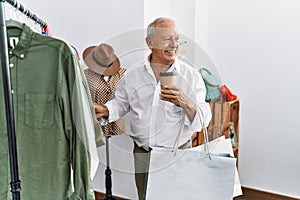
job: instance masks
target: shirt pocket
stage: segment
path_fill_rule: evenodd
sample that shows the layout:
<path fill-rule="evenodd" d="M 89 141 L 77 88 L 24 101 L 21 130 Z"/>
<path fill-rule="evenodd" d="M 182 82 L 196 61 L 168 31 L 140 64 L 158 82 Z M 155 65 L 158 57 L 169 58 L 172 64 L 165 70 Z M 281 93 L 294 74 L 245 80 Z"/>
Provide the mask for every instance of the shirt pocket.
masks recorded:
<path fill-rule="evenodd" d="M 35 128 L 41 128 L 49 126 L 53 124 L 54 118 L 54 95 L 38 94 L 25 94 L 25 124 Z"/>

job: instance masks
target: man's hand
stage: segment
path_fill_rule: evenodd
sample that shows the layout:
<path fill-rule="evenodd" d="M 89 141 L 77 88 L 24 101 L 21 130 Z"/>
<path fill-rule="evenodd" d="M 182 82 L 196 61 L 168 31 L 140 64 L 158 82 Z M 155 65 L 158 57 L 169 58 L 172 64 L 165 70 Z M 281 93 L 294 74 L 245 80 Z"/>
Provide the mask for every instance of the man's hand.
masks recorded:
<path fill-rule="evenodd" d="M 171 86 L 169 87 L 165 86 L 161 91 L 160 97 L 162 101 L 163 100 L 168 101 L 176 105 L 176 106 L 184 108 L 189 102 L 189 100 L 183 93 L 181 88 L 175 86 Z"/>
<path fill-rule="evenodd" d="M 102 118 L 108 118 L 109 114 L 109 110 L 108 109 L 105 105 L 101 105 L 96 103 L 93 104 L 94 106 L 97 119 Z"/>
<path fill-rule="evenodd" d="M 196 107 L 194 103 L 187 97 L 186 97 L 181 88 L 174 86 L 166 87 L 166 86 L 162 89 L 161 90 L 160 99 L 163 100 L 168 101 L 174 104 L 179 107 L 182 107 L 184 111 L 192 123 L 196 113 Z"/>

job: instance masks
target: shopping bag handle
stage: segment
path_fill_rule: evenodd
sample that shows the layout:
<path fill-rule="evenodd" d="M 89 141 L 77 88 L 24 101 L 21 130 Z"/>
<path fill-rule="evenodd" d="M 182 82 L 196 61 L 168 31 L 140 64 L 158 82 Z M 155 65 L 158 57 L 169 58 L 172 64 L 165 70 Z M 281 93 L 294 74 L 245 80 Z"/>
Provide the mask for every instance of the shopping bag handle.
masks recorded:
<path fill-rule="evenodd" d="M 211 159 L 211 155 L 208 145 L 208 134 L 206 126 L 205 128 L 204 120 L 201 120 L 201 117 L 200 120 L 202 128 L 204 135 L 204 150 L 206 154 L 207 156 L 208 154 L 210 161 Z M 179 146 L 179 142 L 181 134 L 183 131 L 184 123 L 181 123 L 179 131 L 176 137 L 176 139 L 174 143 L 173 148 L 174 156 L 176 156 L 176 152 Z M 204 115 L 203 112 L 199 106 L 197 110 L 199 110 L 202 117 L 202 119 L 204 119 Z M 182 116 L 184 116 L 183 114 Z M 183 120 L 184 122 L 184 119 Z"/>
<path fill-rule="evenodd" d="M 211 160 L 211 156 L 210 151 L 208 145 L 209 140 L 208 139 L 208 134 L 206 126 L 205 128 L 204 120 L 204 116 L 203 112 L 199 106 L 199 109 L 198 109 L 200 112 L 202 116 L 202 120 L 203 119 L 202 121 L 200 117 L 200 120 L 204 136 L 204 150 L 206 154 L 207 155 L 208 155 L 210 160 Z"/>
<path fill-rule="evenodd" d="M 176 156 L 176 153 L 179 146 L 179 142 L 181 135 L 182 131 L 183 133 L 184 123 L 184 114 L 181 116 L 183 116 L 182 118 L 182 122 L 180 126 L 179 131 L 176 137 L 176 139 L 174 143 L 173 148 L 174 156 Z M 184 110 L 180 111 L 183 112 L 183 111 Z"/>
<path fill-rule="evenodd" d="M 202 127 L 204 134 L 204 148 L 205 152 L 209 157 L 210 161 L 211 160 L 210 151 L 209 152 L 208 141 L 208 136 L 207 129 L 203 123 Z"/>

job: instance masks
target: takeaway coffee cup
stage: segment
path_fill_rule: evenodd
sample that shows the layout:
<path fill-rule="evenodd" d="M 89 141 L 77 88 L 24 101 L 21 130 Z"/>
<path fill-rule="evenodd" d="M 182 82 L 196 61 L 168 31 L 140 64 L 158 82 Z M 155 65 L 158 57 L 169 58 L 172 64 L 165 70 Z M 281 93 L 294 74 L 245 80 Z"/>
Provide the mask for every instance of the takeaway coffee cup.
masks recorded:
<path fill-rule="evenodd" d="M 169 87 L 173 85 L 174 85 L 176 73 L 174 72 L 160 72 L 159 77 L 160 82 L 161 86 L 162 89 L 164 86 L 168 86 Z"/>

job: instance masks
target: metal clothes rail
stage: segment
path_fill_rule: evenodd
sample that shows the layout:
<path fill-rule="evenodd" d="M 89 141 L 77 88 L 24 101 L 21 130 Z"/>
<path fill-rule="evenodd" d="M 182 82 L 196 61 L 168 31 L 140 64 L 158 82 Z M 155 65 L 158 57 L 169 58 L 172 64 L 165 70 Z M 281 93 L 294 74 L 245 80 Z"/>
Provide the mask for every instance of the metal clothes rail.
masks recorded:
<path fill-rule="evenodd" d="M 43 28 L 46 28 L 47 27 L 47 23 L 43 20 L 38 17 L 36 16 L 38 15 L 36 15 L 26 8 L 21 4 L 17 1 L 13 0 L 3 0 L 5 1 L 14 7 L 19 11 L 24 14 L 29 18 L 38 24 Z"/>

